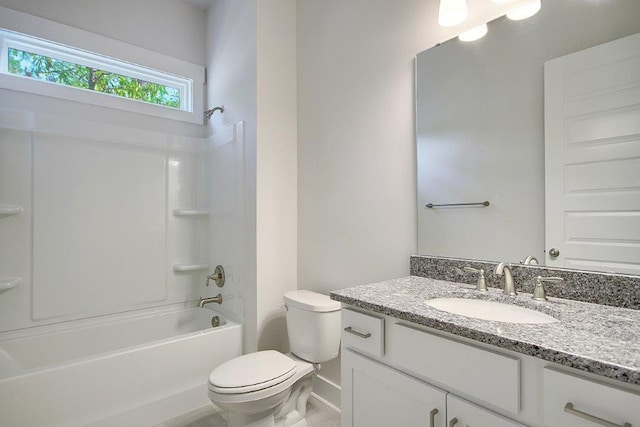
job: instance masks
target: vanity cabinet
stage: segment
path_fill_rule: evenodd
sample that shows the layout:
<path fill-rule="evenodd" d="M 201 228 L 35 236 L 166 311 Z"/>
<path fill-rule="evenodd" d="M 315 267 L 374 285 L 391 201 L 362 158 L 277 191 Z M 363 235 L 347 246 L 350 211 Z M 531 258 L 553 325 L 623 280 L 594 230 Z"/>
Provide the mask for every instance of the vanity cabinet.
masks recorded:
<path fill-rule="evenodd" d="M 414 427 L 512 427 L 516 426 L 559 427 L 583 427 L 605 425 L 625 427 L 640 427 L 640 395 L 638 387 L 631 385 L 620 387 L 612 380 L 582 378 L 543 360 L 511 352 L 438 332 L 412 323 L 366 311 L 343 308 L 342 325 L 342 427 Z"/>
<path fill-rule="evenodd" d="M 349 350 L 344 350 L 342 354 L 342 391 L 343 395 L 342 414 L 342 427 L 370 427 L 413 426 L 446 427 L 446 392 Z"/>
<path fill-rule="evenodd" d="M 410 427 L 414 426 L 443 427 L 489 426 L 494 427 L 523 427 L 523 425 L 510 420 L 394 369 L 346 349 L 342 355 L 342 376 L 343 398 L 342 427 Z"/>
<path fill-rule="evenodd" d="M 447 427 L 480 427 L 484 426 L 489 427 L 526 427 L 522 424 L 518 423 L 500 415 L 494 413 L 480 406 L 470 403 L 450 393 L 447 396 Z"/>

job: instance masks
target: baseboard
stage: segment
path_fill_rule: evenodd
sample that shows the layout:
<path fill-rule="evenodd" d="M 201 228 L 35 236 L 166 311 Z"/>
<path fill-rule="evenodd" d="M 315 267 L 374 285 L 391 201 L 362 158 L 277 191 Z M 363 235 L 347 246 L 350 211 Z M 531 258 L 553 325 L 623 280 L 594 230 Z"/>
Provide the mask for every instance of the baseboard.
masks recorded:
<path fill-rule="evenodd" d="M 341 412 L 341 387 L 320 375 L 315 375 L 313 382 L 313 391 L 312 395 L 338 412 Z"/>

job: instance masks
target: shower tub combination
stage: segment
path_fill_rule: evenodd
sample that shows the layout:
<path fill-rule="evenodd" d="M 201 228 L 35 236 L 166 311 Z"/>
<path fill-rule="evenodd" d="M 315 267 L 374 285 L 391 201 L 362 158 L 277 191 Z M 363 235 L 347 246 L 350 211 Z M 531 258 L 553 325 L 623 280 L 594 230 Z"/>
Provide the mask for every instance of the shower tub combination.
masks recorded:
<path fill-rule="evenodd" d="M 28 336 L 11 337 L 0 340 L 0 424 L 10 426 L 125 426 L 152 425 L 210 403 L 207 394 L 207 379 L 211 370 L 225 361 L 242 354 L 242 325 L 225 318 L 206 306 L 205 308 L 175 308 L 150 311 L 135 315 L 125 314 L 100 321 L 94 320 L 64 323 L 51 327 L 45 327 Z"/>

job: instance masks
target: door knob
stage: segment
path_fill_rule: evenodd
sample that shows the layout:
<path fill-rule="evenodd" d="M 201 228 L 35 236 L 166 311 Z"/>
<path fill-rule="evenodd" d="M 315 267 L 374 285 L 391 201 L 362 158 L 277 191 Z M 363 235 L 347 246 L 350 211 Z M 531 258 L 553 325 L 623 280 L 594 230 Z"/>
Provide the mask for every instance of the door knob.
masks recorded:
<path fill-rule="evenodd" d="M 560 251 L 556 248 L 551 248 L 548 253 L 550 257 L 555 258 L 559 256 L 560 255 Z"/>

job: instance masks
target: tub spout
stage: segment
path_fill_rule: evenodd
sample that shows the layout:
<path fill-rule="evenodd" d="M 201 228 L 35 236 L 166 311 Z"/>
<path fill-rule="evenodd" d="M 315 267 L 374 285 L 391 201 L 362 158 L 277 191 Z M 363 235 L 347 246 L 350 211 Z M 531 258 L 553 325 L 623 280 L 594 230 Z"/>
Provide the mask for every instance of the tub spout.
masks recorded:
<path fill-rule="evenodd" d="M 222 304 L 223 300 L 222 294 L 219 293 L 217 296 L 208 298 L 201 298 L 198 304 L 198 307 L 202 308 L 203 307 L 207 304 L 212 303 Z"/>

